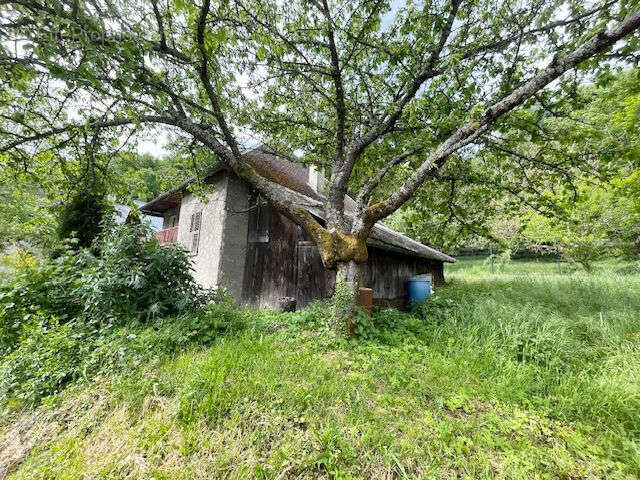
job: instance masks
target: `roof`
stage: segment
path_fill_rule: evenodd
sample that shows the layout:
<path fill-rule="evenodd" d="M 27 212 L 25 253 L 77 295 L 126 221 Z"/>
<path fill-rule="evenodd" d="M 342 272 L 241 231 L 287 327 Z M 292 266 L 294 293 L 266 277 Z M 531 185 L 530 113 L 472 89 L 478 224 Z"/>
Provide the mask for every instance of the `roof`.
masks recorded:
<path fill-rule="evenodd" d="M 310 186 L 308 182 L 308 170 L 303 165 L 290 161 L 282 156 L 263 147 L 259 147 L 245 153 L 244 157 L 259 174 L 271 181 L 284 187 L 288 195 L 292 201 L 304 206 L 309 212 L 320 219 L 324 218 L 324 197 Z M 455 262 L 454 258 L 392 230 L 380 223 L 376 223 L 371 232 L 367 243 L 372 246 L 432 260 L 447 262 Z M 170 208 L 179 206 L 185 189 L 191 183 L 195 181 L 197 177 L 191 177 L 177 187 L 162 194 L 153 200 L 140 207 L 141 212 L 153 215 L 158 215 Z M 209 177 L 227 168 L 221 163 L 217 163 L 208 170 L 204 177 Z M 355 202 L 348 195 L 345 199 L 345 208 L 348 215 L 355 210 Z"/>

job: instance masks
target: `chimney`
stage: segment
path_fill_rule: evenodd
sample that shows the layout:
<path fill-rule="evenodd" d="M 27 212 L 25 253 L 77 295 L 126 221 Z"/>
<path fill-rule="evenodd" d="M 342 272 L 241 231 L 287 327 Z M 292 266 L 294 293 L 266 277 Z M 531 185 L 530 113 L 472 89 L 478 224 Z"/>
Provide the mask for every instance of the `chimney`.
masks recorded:
<path fill-rule="evenodd" d="M 319 173 L 315 166 L 311 165 L 308 169 L 308 183 L 315 192 L 319 192 Z"/>

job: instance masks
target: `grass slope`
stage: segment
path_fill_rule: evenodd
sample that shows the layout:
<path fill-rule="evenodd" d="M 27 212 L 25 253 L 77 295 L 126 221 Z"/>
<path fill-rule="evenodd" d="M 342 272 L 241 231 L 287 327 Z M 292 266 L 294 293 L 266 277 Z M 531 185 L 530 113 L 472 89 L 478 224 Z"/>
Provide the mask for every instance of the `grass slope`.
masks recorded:
<path fill-rule="evenodd" d="M 295 314 L 249 314 L 245 329 L 215 338 L 206 348 L 195 346 L 128 371 L 76 383 L 34 410 L 10 411 L 2 421 L 0 457 L 11 458 L 10 478 L 137 478 L 539 478 L 638 478 L 640 471 L 640 275 L 486 275 L 475 263 L 467 270 L 457 264 L 449 285 L 416 316 L 383 310 L 365 330 L 364 339 L 348 343 L 328 335 L 322 323 L 323 305 Z"/>

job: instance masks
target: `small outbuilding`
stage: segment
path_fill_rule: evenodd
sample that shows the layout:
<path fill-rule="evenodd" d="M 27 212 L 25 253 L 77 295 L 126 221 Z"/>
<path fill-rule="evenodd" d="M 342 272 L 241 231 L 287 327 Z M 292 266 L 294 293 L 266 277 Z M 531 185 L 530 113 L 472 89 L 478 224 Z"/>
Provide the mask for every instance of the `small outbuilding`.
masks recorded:
<path fill-rule="evenodd" d="M 163 229 L 154 234 L 160 243 L 180 243 L 193 254 L 195 280 L 206 288 L 224 286 L 239 302 L 260 307 L 277 307 L 282 297 L 294 298 L 298 309 L 306 306 L 311 300 L 330 297 L 335 279 L 335 273 L 324 268 L 318 249 L 302 229 L 261 199 L 247 183 L 230 171 L 221 163 L 210 170 L 204 181 L 210 186 L 204 201 L 186 189 L 196 178 L 191 179 L 140 207 L 141 213 L 163 217 Z M 411 239 L 378 223 L 374 227 L 368 240 L 368 261 L 361 265 L 362 286 L 373 290 L 374 304 L 402 307 L 406 304 L 408 278 L 418 274 L 431 273 L 435 287 L 444 283 L 443 262 L 455 262 L 452 257 Z M 323 215 L 323 180 L 316 170 L 290 161 L 262 146 L 245 153 L 245 158 L 262 176 L 288 190 L 292 198 L 322 222 Z M 355 205 L 351 199 L 346 198 L 346 210 L 352 210 Z"/>

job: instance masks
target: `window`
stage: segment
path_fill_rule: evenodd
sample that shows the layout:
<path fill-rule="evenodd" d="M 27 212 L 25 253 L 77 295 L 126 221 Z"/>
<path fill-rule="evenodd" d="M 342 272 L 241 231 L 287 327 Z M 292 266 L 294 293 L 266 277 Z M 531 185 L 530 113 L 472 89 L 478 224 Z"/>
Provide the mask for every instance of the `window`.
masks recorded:
<path fill-rule="evenodd" d="M 201 211 L 197 212 L 196 212 L 191 215 L 190 228 L 190 232 L 195 232 L 200 230 L 202 213 Z"/>
<path fill-rule="evenodd" d="M 170 228 L 178 226 L 178 217 L 177 215 L 173 215 L 171 216 L 170 216 L 167 223 L 169 229 Z"/>
<path fill-rule="evenodd" d="M 251 209 L 249 215 L 249 222 L 248 241 L 251 243 L 269 243 L 270 206 L 265 201 L 256 194 L 253 194 L 250 200 Z"/>
<path fill-rule="evenodd" d="M 202 217 L 202 213 L 203 212 L 199 211 L 192 214 L 190 220 L 190 232 L 192 233 L 191 252 L 192 254 L 197 255 L 199 250 L 199 245 L 200 233 Z"/>

